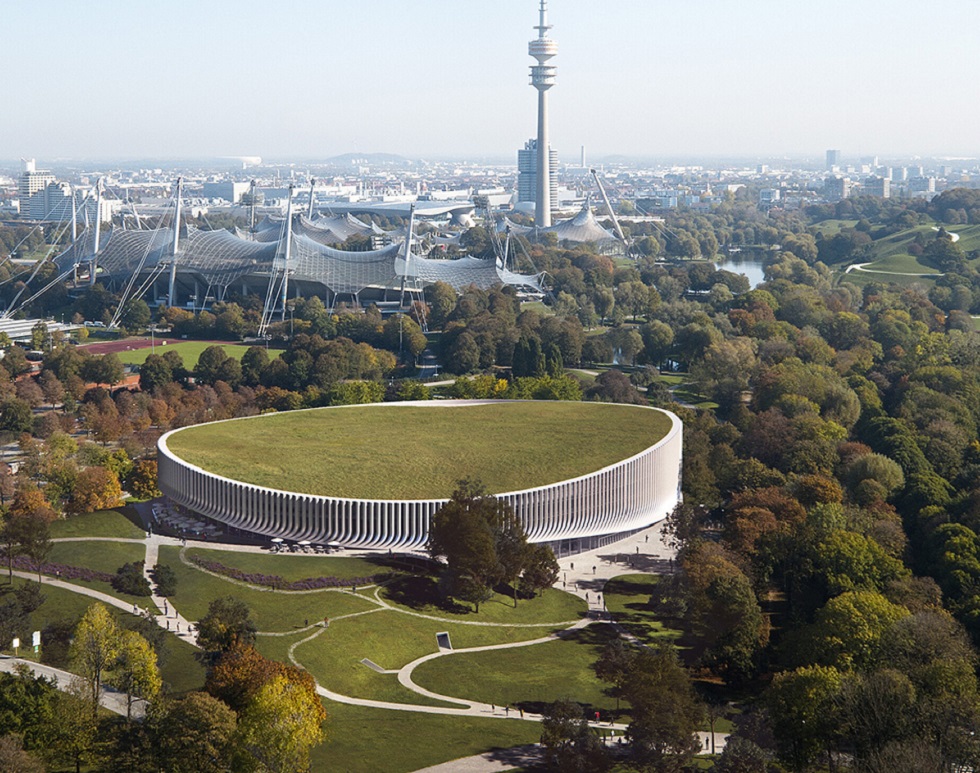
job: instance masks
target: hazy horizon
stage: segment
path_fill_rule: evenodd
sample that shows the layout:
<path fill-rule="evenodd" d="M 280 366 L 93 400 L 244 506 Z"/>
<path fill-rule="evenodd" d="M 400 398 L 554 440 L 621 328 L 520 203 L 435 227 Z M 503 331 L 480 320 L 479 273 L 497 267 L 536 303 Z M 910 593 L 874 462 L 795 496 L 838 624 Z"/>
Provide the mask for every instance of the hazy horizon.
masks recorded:
<path fill-rule="evenodd" d="M 0 158 L 36 157 L 42 166 L 66 160 L 199 159 L 243 155 L 313 161 L 350 153 L 389 153 L 416 159 L 511 159 L 535 130 L 536 94 L 528 84 L 527 42 L 536 34 L 537 0 L 504 0 L 493 5 L 432 0 L 324 4 L 295 1 L 282 13 L 254 0 L 192 4 L 186 0 L 150 6 L 108 0 L 94 6 L 54 0 L 41 4 L 16 3 L 5 8 L 7 60 L 14 75 L 4 83 L 9 109 L 0 129 Z M 550 35 L 559 43 L 557 86 L 551 91 L 552 143 L 564 159 L 576 158 L 584 144 L 589 158 L 809 158 L 819 162 L 826 148 L 840 148 L 846 160 L 872 155 L 892 157 L 980 157 L 976 131 L 979 108 L 968 98 L 967 77 L 978 61 L 970 35 L 980 24 L 980 4 L 959 0 L 936 0 L 926 14 L 920 2 L 864 0 L 859 5 L 840 0 L 808 5 L 759 0 L 736 4 L 715 0 L 685 5 L 624 0 L 601 7 L 565 0 L 549 0 Z"/>

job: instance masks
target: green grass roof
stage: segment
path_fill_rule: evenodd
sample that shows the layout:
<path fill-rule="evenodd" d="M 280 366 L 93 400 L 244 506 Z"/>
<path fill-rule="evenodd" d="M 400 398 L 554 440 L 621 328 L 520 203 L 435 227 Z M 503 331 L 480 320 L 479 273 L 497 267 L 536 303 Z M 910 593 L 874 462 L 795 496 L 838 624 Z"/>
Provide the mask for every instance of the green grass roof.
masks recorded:
<path fill-rule="evenodd" d="M 171 452 L 197 466 L 226 477 L 268 487 L 311 494 L 374 499 L 448 499 L 460 478 L 479 479 L 494 494 L 530 488 L 587 474 L 634 455 L 659 441 L 671 428 L 670 416 L 650 409 L 611 404 L 536 401 L 465 405 L 437 402 L 425 406 L 393 404 L 305 410 L 185 428 L 167 438 Z"/>

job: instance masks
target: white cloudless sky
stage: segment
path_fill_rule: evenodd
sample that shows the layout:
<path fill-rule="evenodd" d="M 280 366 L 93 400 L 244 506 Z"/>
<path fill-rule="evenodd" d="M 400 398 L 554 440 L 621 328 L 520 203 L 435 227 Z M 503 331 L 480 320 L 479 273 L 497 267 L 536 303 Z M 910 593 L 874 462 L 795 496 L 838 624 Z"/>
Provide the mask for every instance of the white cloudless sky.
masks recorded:
<path fill-rule="evenodd" d="M 0 159 L 35 155 L 42 164 L 58 158 L 181 158 L 232 155 L 314 159 L 350 152 L 389 152 L 414 157 L 510 157 L 535 131 L 536 96 L 528 81 L 527 43 L 535 34 L 538 0 L 195 0 L 1 0 L 0 45 L 6 67 L 0 97 Z M 550 0 L 548 17 L 559 45 L 557 86 L 550 91 L 552 144 L 565 158 L 575 158 L 584 144 L 591 158 L 613 154 L 653 157 L 702 156 L 821 155 L 826 148 L 840 148 L 845 156 L 980 155 L 980 107 L 975 80 L 980 64 L 980 0 L 674 0 Z"/>

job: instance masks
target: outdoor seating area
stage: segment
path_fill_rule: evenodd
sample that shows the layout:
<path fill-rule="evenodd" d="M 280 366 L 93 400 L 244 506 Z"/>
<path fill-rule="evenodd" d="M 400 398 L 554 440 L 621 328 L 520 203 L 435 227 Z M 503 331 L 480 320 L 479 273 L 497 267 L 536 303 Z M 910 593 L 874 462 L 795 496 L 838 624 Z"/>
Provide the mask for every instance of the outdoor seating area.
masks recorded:
<path fill-rule="evenodd" d="M 288 542 L 281 538 L 273 538 L 269 547 L 270 551 L 274 553 L 296 553 L 319 554 L 329 554 L 332 548 L 340 546 L 315 544 L 307 540 L 295 542 Z"/>
<path fill-rule="evenodd" d="M 215 524 L 209 523 L 198 517 L 182 512 L 177 508 L 164 503 L 154 503 L 151 510 L 153 520 L 155 525 L 164 527 L 174 531 L 181 537 L 197 538 L 206 540 L 221 537 L 224 533 L 223 529 Z"/>

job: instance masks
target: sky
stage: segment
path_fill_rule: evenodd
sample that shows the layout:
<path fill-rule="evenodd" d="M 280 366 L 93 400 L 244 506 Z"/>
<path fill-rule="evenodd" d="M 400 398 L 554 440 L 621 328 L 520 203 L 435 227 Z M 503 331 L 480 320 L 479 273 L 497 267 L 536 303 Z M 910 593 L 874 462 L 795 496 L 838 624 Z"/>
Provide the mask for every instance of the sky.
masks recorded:
<path fill-rule="evenodd" d="M 0 99 L 0 158 L 37 157 L 39 166 L 63 159 L 188 158 L 253 155 L 269 159 L 315 160 L 346 153 L 394 153 L 413 158 L 516 158 L 516 149 L 536 132 L 536 96 L 529 84 L 527 43 L 536 34 L 538 0 L 195 0 L 93 0 L 0 0 L 0 45 L 6 65 Z M 550 91 L 552 145 L 564 159 L 576 159 L 584 144 L 589 157 L 821 157 L 827 148 L 840 148 L 845 157 L 980 156 L 980 108 L 974 78 L 980 64 L 978 0 L 682 0 L 550 0 L 551 35 L 559 44 L 557 85 Z"/>

